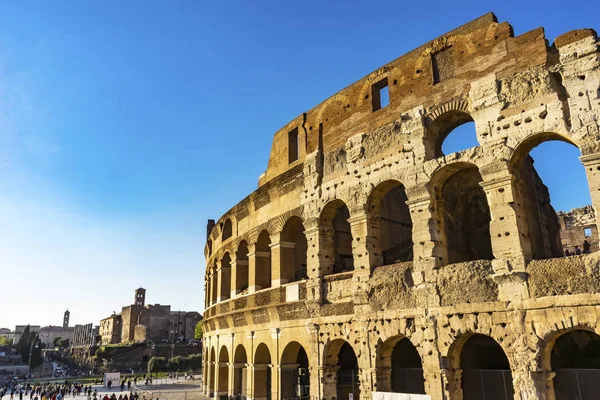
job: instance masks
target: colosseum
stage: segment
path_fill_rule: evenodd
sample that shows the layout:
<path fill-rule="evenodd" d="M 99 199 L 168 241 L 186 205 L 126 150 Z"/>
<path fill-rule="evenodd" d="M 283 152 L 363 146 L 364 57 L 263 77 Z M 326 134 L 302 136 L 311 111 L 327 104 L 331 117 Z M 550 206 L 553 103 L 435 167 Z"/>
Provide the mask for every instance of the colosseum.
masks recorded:
<path fill-rule="evenodd" d="M 600 390 L 600 256 L 596 242 L 592 250 L 573 254 L 562 249 L 559 218 L 528 153 L 543 142 L 559 140 L 578 147 L 591 195 L 591 210 L 600 210 L 600 46 L 593 29 L 570 31 L 549 42 L 542 27 L 515 37 L 511 25 L 490 13 L 470 22 L 390 62 L 290 121 L 274 135 L 267 170 L 259 177 L 258 188 L 215 221 L 209 221 L 206 246 L 204 368 L 205 395 L 215 398 L 280 399 L 303 398 L 334 400 L 382 398 L 409 399 L 596 399 Z M 479 146 L 445 155 L 441 147 L 451 131 L 465 123 L 473 121 Z M 597 236 L 596 221 L 586 223 Z"/>

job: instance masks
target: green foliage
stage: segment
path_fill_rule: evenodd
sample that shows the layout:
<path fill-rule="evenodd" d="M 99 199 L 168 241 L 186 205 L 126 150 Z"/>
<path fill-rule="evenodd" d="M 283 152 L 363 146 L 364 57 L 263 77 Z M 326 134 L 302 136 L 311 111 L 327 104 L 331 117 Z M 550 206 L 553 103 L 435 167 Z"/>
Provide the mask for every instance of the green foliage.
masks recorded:
<path fill-rule="evenodd" d="M 148 365 L 148 371 L 151 372 L 157 372 L 164 371 L 166 370 L 168 365 L 167 360 L 163 357 L 153 357 L 149 360 Z"/>
<path fill-rule="evenodd" d="M 70 343 L 68 338 L 61 338 L 61 339 L 57 341 L 57 343 L 58 347 L 63 348 L 68 348 Z"/>
<path fill-rule="evenodd" d="M 202 365 L 202 355 L 200 354 L 193 354 L 188 357 L 189 361 L 189 369 L 195 371 L 201 369 Z"/>
<path fill-rule="evenodd" d="M 62 338 L 60 337 L 55 337 L 53 340 L 52 344 L 53 348 L 60 347 L 58 343 Z"/>
<path fill-rule="evenodd" d="M 197 339 L 202 339 L 203 335 L 203 328 L 204 320 L 202 320 L 198 322 L 195 328 L 195 333 L 194 338 Z"/>
<path fill-rule="evenodd" d="M 202 358 L 201 354 L 194 354 L 187 357 L 181 356 L 177 356 L 172 358 L 167 361 L 164 357 L 152 357 L 148 364 L 148 368 L 149 372 L 161 372 L 165 371 L 180 372 L 184 372 L 192 370 L 199 370 L 202 365 Z"/>
<path fill-rule="evenodd" d="M 31 332 L 28 324 L 24 330 L 23 334 L 20 338 L 17 344 L 17 353 L 21 355 L 22 362 L 29 364 L 33 367 L 37 366 L 41 363 L 42 359 L 41 351 L 43 347 L 40 340 L 38 335 L 34 332 Z"/>
<path fill-rule="evenodd" d="M 0 347 L 9 346 L 9 347 L 12 346 L 12 340 L 5 336 L 0 336 Z"/>

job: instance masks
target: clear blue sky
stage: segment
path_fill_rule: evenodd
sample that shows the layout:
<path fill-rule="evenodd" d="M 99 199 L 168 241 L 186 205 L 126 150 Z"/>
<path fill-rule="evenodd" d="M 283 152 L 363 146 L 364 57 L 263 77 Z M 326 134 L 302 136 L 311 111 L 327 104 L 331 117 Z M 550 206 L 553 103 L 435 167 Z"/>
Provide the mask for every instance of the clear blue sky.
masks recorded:
<path fill-rule="evenodd" d="M 584 7 L 566 7 L 548 2 L 494 2 L 494 8 L 486 2 L 326 1 L 55 1 L 4 1 L 0 6 L 0 254 L 2 293 L 0 325 L 60 323 L 63 309 L 70 308 L 73 323 L 95 322 L 133 300 L 133 289 L 144 285 L 149 303 L 172 304 L 174 309 L 202 309 L 203 302 L 204 246 L 206 219 L 217 217 L 256 188 L 258 176 L 265 170 L 273 133 L 291 119 L 385 63 L 431 39 L 491 10 L 500 20 L 511 22 L 517 35 L 543 25 L 550 41 L 567 30 L 597 26 L 600 3 L 591 1 Z M 562 174 L 577 172 L 577 149 L 559 161 L 551 147 L 543 163 L 536 159 L 541 174 L 561 183 L 566 190 L 551 193 L 559 208 L 569 208 L 589 203 L 579 181 Z"/>

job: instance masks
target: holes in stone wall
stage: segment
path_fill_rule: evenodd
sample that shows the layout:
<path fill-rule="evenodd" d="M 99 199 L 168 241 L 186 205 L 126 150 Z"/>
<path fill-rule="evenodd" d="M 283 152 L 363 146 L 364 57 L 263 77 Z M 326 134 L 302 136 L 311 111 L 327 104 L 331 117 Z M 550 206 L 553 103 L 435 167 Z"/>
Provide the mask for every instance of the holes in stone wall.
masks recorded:
<path fill-rule="evenodd" d="M 454 63 L 452 51 L 452 47 L 448 47 L 433 54 L 432 55 L 432 67 L 433 79 L 434 85 L 450 78 L 454 75 Z"/>

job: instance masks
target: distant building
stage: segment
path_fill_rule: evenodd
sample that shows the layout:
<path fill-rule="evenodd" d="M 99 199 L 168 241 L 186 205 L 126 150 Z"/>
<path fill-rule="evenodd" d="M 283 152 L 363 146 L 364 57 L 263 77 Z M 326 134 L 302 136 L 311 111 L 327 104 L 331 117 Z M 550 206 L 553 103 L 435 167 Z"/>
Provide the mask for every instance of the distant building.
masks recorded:
<path fill-rule="evenodd" d="M 74 332 L 74 328 L 72 327 L 51 326 L 41 327 L 38 333 L 40 338 L 41 342 L 45 344 L 47 348 L 52 348 L 55 338 L 69 339 L 69 344 L 73 343 Z"/>
<path fill-rule="evenodd" d="M 189 340 L 194 338 L 196 325 L 202 318 L 201 314 L 197 312 L 173 311 L 171 313 L 170 336 L 170 340 Z"/>
<path fill-rule="evenodd" d="M 113 313 L 110 317 L 105 318 L 100 321 L 100 335 L 102 339 L 102 345 L 111 344 L 116 344 L 121 342 L 122 326 L 122 319 L 121 315 Z"/>
<path fill-rule="evenodd" d="M 27 326 L 29 326 L 29 331 L 39 333 L 41 327 L 36 325 L 17 325 L 15 328 L 14 335 L 13 344 L 17 344 L 24 332 Z"/>
<path fill-rule="evenodd" d="M 599 238 L 595 218 L 595 213 L 592 206 L 584 206 L 586 207 L 576 208 L 570 211 L 557 213 L 560 226 L 560 234 L 564 255 L 573 255 L 586 254 L 599 250 Z"/>
<path fill-rule="evenodd" d="M 123 307 L 119 316 L 115 314 L 101 321 L 100 330 L 103 344 L 114 343 L 122 343 L 146 341 L 188 340 L 193 338 L 196 324 L 203 317 L 197 312 L 189 312 L 183 311 L 171 312 L 171 305 L 162 305 L 158 304 L 150 305 L 145 304 L 146 289 L 139 287 L 135 292 L 133 304 Z M 117 332 L 120 324 L 120 334 Z"/>
<path fill-rule="evenodd" d="M 74 333 L 73 342 L 71 347 L 90 347 L 96 345 L 96 339 L 99 334 L 99 326 L 94 326 L 92 322 L 84 325 L 75 325 L 74 329 Z"/>

